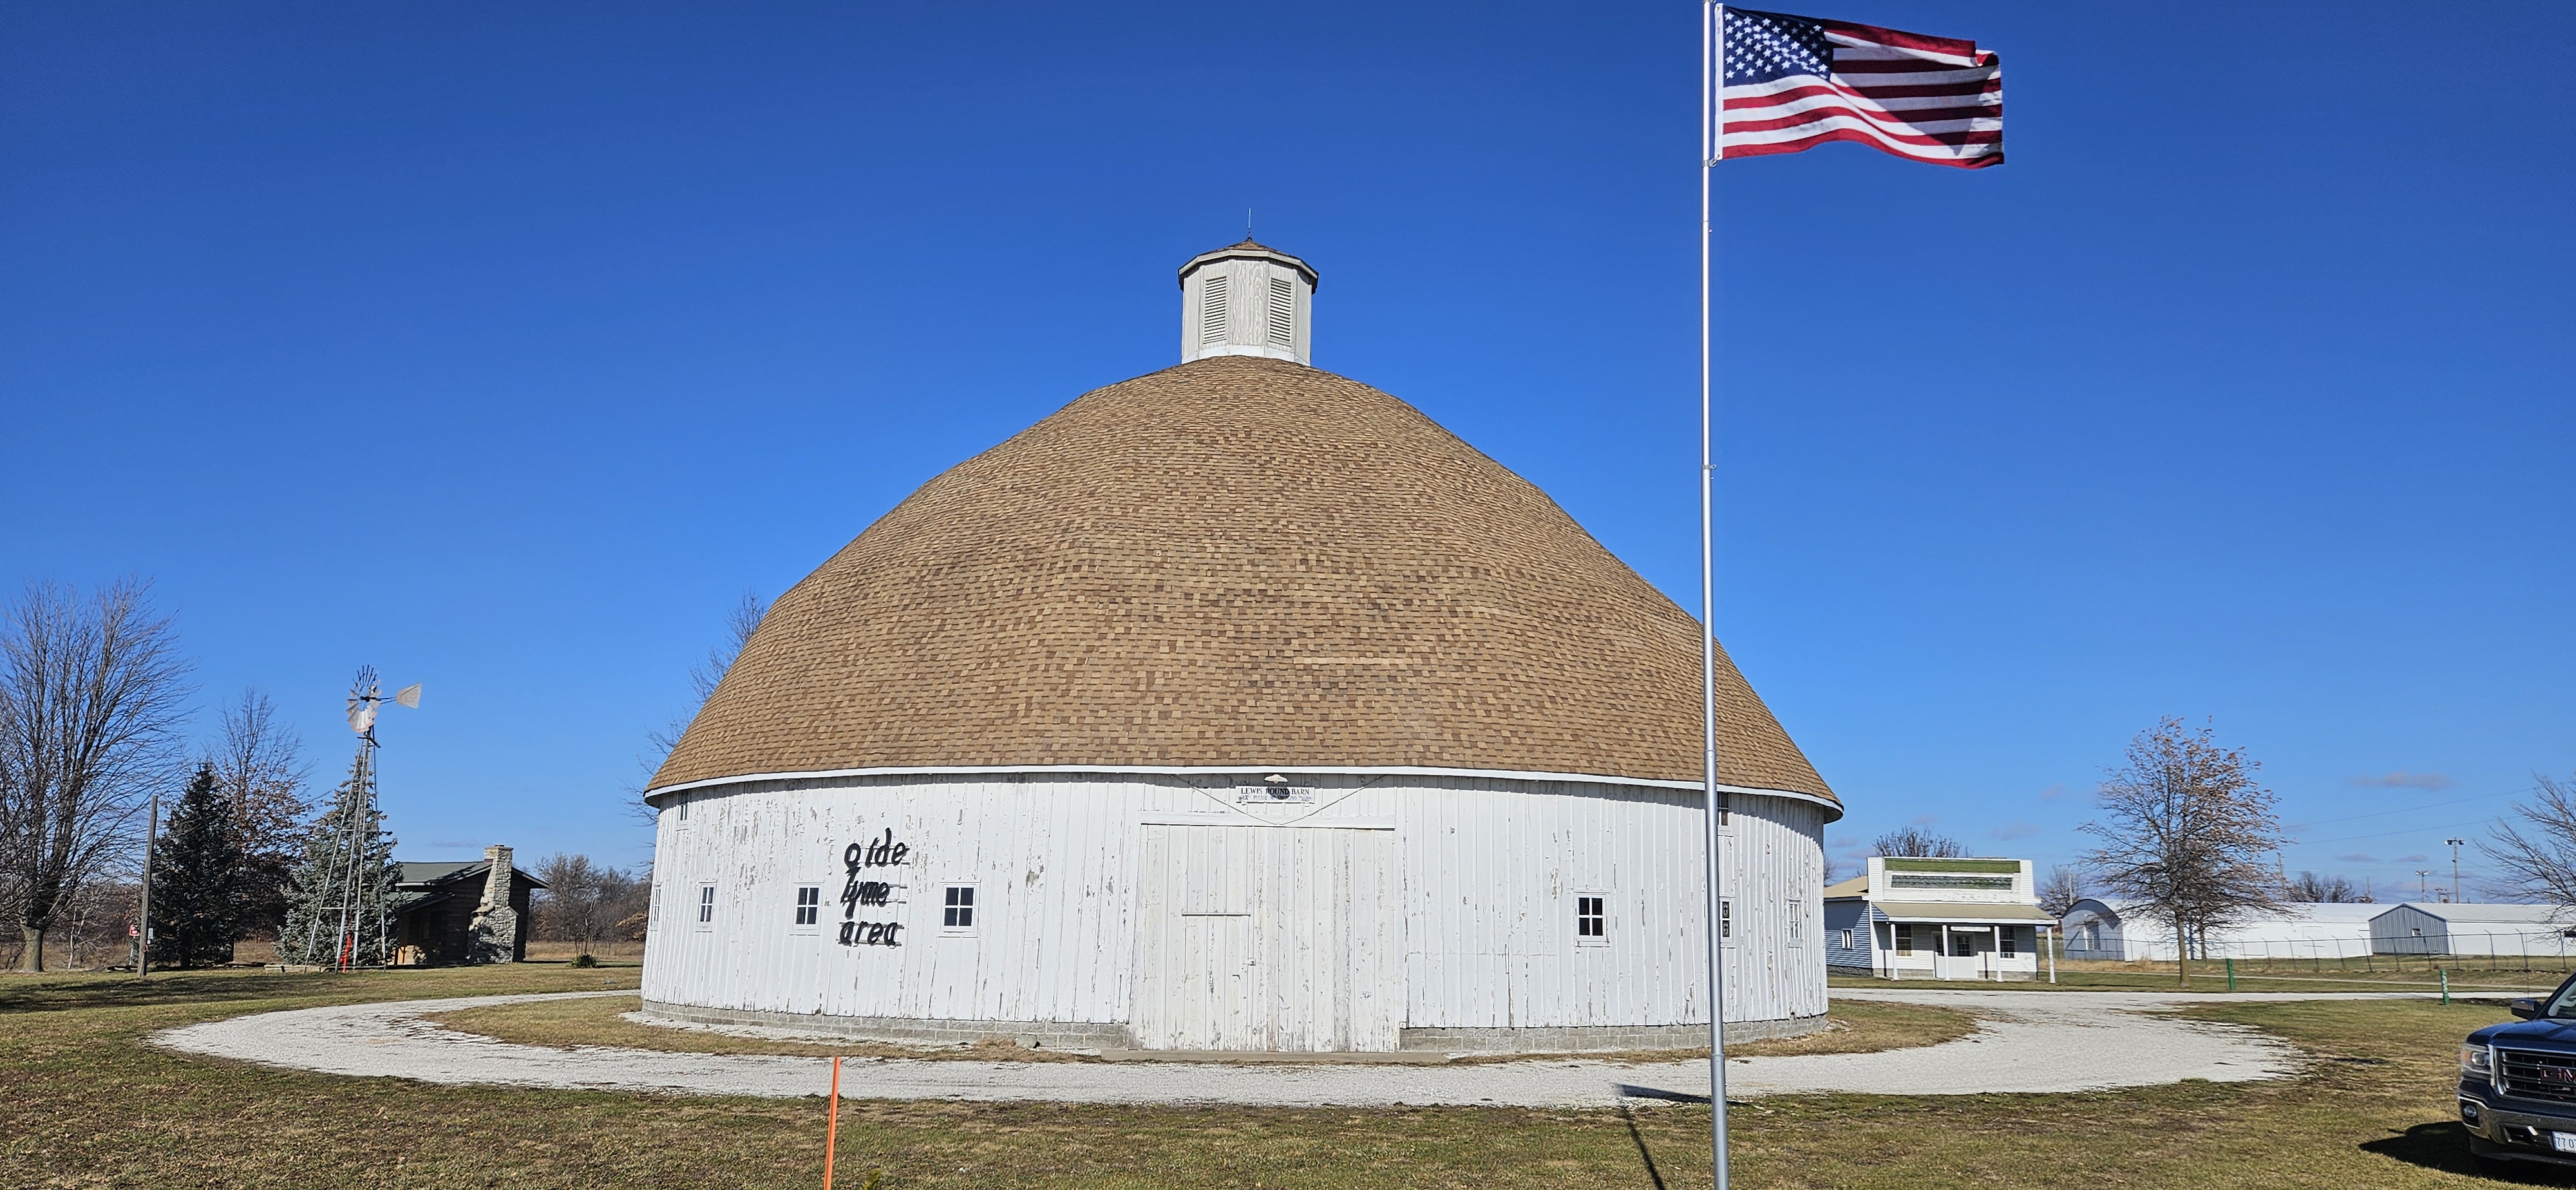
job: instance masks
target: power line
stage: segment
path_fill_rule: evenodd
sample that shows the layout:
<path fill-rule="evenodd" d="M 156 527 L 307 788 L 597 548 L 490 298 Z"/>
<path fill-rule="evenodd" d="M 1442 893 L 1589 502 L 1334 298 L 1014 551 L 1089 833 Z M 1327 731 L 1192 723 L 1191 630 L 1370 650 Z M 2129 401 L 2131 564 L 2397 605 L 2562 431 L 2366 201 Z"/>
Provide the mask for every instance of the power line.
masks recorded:
<path fill-rule="evenodd" d="M 2317 839 L 2293 839 L 2288 841 L 2294 845 L 2312 845 L 2343 841 L 2350 841 L 2399 835 L 2411 835 L 2431 831 L 2442 831 L 2466 828 L 2483 824 L 2475 821 L 2414 827 L 2375 833 Z"/>
<path fill-rule="evenodd" d="M 2441 808 L 2504 797 L 2519 796 L 2533 791 L 2537 787 L 2527 786 L 2513 791 L 2481 795 L 2444 802 L 2365 813 L 2334 818 L 2305 820 L 2305 825 L 2317 825 Z"/>

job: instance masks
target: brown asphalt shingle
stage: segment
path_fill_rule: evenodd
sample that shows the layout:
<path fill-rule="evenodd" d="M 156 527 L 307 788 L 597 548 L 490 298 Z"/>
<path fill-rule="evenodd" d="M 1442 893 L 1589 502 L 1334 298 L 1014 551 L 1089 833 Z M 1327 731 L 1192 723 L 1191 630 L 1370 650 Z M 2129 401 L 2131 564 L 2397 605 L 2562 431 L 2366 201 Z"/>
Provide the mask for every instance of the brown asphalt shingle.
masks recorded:
<path fill-rule="evenodd" d="M 782 597 L 656 775 L 655 787 L 737 775 L 870 767 L 1055 765 L 1226 766 L 1413 766 L 1576 773 L 1689 782 L 1700 779 L 1697 623 L 1587 534 L 1545 495 L 1393 396 L 1321 370 L 1263 357 L 1206 358 L 1090 392 L 1022 433 L 932 479 Z M 1833 797 L 1829 788 L 1721 653 L 1721 771 L 1727 783 Z"/>

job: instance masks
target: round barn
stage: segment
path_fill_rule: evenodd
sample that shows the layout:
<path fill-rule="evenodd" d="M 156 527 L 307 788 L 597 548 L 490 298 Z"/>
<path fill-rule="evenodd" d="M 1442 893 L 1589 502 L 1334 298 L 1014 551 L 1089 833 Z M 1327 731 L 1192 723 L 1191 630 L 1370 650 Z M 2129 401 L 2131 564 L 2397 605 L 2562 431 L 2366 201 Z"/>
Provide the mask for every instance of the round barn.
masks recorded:
<path fill-rule="evenodd" d="M 648 1012 L 683 1020 L 787 1025 L 885 1039 L 1179 1050 L 1569 1050 L 1705 1044 L 1706 1014 L 1699 625 L 1531 485 L 1390 394 L 1309 366 L 1312 267 L 1248 240 L 1184 265 L 1181 364 L 1095 391 L 928 482 L 777 600 L 646 791 L 659 816 L 644 993 Z M 1821 829 L 1842 812 L 1828 786 L 1721 652 L 1719 674 L 1726 1006 L 1732 1037 L 1796 1032 L 1823 1020 Z"/>

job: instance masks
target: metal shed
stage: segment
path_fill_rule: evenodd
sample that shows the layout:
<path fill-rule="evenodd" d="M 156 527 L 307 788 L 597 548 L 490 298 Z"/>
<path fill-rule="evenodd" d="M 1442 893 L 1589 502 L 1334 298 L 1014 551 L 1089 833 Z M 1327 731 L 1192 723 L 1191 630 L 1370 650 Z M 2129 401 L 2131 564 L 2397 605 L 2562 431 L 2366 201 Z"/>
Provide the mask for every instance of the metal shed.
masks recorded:
<path fill-rule="evenodd" d="M 2576 925 L 2576 916 L 2550 905 L 2409 902 L 2390 907 L 2370 920 L 2373 953 L 2410 955 L 2545 956 L 2555 958 L 2576 952 L 2576 940 L 2567 935 Z"/>

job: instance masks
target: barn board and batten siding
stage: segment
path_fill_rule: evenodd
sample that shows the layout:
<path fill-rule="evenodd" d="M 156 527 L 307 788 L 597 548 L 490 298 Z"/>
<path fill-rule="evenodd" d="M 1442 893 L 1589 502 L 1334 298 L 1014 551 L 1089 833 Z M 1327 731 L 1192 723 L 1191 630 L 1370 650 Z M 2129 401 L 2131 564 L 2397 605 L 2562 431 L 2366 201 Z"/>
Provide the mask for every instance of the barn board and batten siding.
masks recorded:
<path fill-rule="evenodd" d="M 662 805 L 645 999 L 675 1013 L 766 1019 L 815 1015 L 881 1024 L 889 1035 L 935 1035 L 938 1021 L 990 1035 L 1185 1049 L 1360 1050 L 1506 1047 L 1513 1037 L 1580 1046 L 1595 1033 L 1706 1023 L 1699 794 L 1595 782 L 1434 777 L 1311 777 L 1313 803 L 1237 805 L 1232 784 L 1171 775 L 993 774 L 748 782 L 679 794 Z M 1819 1017 L 1824 1011 L 1820 886 L 1822 807 L 1788 798 L 1735 795 L 1723 835 L 1734 935 L 1727 950 L 1730 1021 Z M 895 886 L 888 905 L 858 907 L 851 918 L 902 923 L 897 946 L 841 945 L 846 847 L 886 837 L 909 846 L 905 864 L 869 872 Z M 974 889 L 972 929 L 943 929 L 944 888 Z M 1582 897 L 1602 898 L 1602 936 L 1579 936 L 1575 909 Z M 794 925 L 798 887 L 821 887 L 820 923 Z M 698 929 L 697 889 L 715 888 L 715 920 Z"/>

